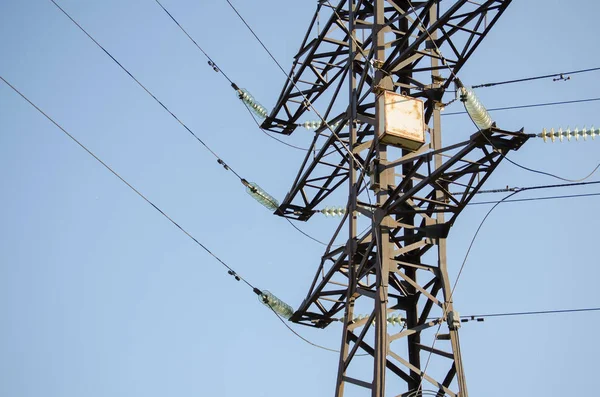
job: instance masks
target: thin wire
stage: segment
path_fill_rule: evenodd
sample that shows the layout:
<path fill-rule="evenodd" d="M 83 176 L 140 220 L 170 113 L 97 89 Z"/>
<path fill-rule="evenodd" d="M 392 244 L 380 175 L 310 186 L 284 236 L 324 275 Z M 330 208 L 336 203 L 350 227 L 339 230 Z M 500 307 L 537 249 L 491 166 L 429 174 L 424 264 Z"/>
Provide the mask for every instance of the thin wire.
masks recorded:
<path fill-rule="evenodd" d="M 485 222 L 493 211 L 498 205 L 506 200 L 511 197 L 521 192 L 522 190 L 513 192 L 506 196 L 492 207 L 486 214 L 480 223 L 472 239 L 466 252 L 465 256 L 458 273 L 454 284 L 450 292 L 449 297 L 447 301 L 451 302 L 453 295 L 465 266 L 470 253 L 476 239 L 481 229 Z M 432 352 L 435 346 L 437 339 L 434 338 L 424 369 L 422 372 L 424 375 L 426 372 L 432 356 Z M 436 334 L 440 331 L 443 321 L 440 321 L 437 329 Z M 447 308 L 445 306 L 443 318 L 447 315 Z M 419 387 L 421 386 L 423 381 L 423 377 L 421 377 Z"/>
<path fill-rule="evenodd" d="M 221 158 L 189 128 L 172 112 L 159 100 L 138 80 L 120 63 L 80 25 L 63 9 L 53 0 L 49 0 L 58 8 L 83 32 L 100 48 L 119 66 L 141 87 L 172 116 L 208 150 L 217 158 L 218 163 L 222 165 L 226 170 L 230 171 L 245 185 L 246 180 L 243 178 Z M 301 234 L 308 236 L 305 232 Z M 319 241 L 311 237 L 312 240 Z"/>
<path fill-rule="evenodd" d="M 519 188 L 503 198 L 502 200 L 491 202 L 485 202 L 471 203 L 468 205 L 487 204 L 495 204 L 486 214 L 479 225 L 471 241 L 464 258 L 449 296 L 448 301 L 451 301 L 453 295 L 463 271 L 474 243 L 482 227 L 489 216 L 492 212 L 499 204 L 507 202 L 515 202 L 520 201 L 535 200 L 535 198 L 526 199 L 508 200 L 511 197 L 523 191 L 568 186 L 572 186 L 588 184 L 595 184 L 600 182 L 596 181 L 592 182 L 557 185 L 548 185 Z M 426 373 L 432 354 L 430 351 L 423 373 Z M 436 333 L 439 333 L 443 322 L 439 323 Z M 436 340 L 435 338 L 432 344 L 432 350 L 435 346 Z M 444 309 L 444 318 L 446 315 L 446 309 Z M 574 195 L 578 197 L 584 195 Z M 557 196 L 556 198 L 561 198 L 563 197 Z M 421 385 L 423 379 L 421 377 Z M 600 194 L 593 194 L 596 195 L 600 195 Z"/>
<path fill-rule="evenodd" d="M 236 272 L 228 265 L 211 251 L 203 244 L 181 226 L 162 210 L 151 201 L 96 155 L 89 149 L 72 135 L 52 118 L 42 110 L 15 87 L 1 76 L 0 79 L 18 94 L 26 101 L 64 133 L 73 141 L 83 149 L 103 166 L 140 197 L 149 204 L 174 225 L 222 265 L 229 270 L 231 275 L 242 281 L 251 288 L 252 288 L 255 293 L 261 293 L 261 291 Z"/>
<path fill-rule="evenodd" d="M 600 163 L 586 176 L 582 178 L 578 179 L 572 179 L 564 178 L 554 174 L 547 172 L 527 167 L 520 164 L 516 162 L 511 159 L 505 154 L 501 154 L 505 160 L 514 165 L 520 168 L 530 172 L 551 177 L 560 180 L 567 182 L 572 182 L 576 183 L 584 181 L 592 176 L 600 167 Z M 480 131 L 481 134 L 486 140 L 497 152 L 502 153 L 485 134 Z M 475 122 L 470 114 L 466 112 L 469 118 L 475 127 L 479 130 L 479 126 Z"/>
<path fill-rule="evenodd" d="M 590 182 L 581 182 L 560 184 L 546 185 L 542 185 L 523 187 L 509 187 L 498 189 L 478 190 L 476 194 L 504 193 L 514 192 L 520 190 L 536 190 L 552 188 L 572 187 L 577 186 L 584 186 L 591 185 L 600 184 L 600 181 L 592 181 Z M 458 195 L 464 195 L 464 193 L 452 193 Z"/>
<path fill-rule="evenodd" d="M 512 106 L 486 109 L 488 110 L 488 112 L 508 110 L 521 109 L 539 107 L 560 105 L 598 101 L 600 101 L 600 97 L 595 97 L 597 98 L 592 98 L 576 100 L 564 101 L 543 103 Z M 445 113 L 441 116 L 450 116 L 454 115 L 467 114 L 466 110 L 461 112 L 457 112 Z"/>
<path fill-rule="evenodd" d="M 564 313 L 587 312 L 600 311 L 600 307 L 596 307 L 592 308 L 569 309 L 555 310 L 538 311 L 518 312 L 511 312 L 501 313 L 485 314 L 461 316 L 465 318 L 477 317 L 481 318 L 494 317 L 520 316 L 533 315 L 559 314 Z"/>
<path fill-rule="evenodd" d="M 246 21 L 233 4 L 229 0 L 225 0 L 252 34 L 268 54 L 285 76 L 288 81 L 295 87 L 298 92 L 304 99 L 307 105 L 317 116 L 332 134 L 348 153 L 348 155 L 354 159 L 359 168 L 364 169 L 363 165 L 358 160 L 353 153 L 339 136 L 329 124 L 321 115 L 312 104 L 312 103 L 308 98 L 287 73 L 282 66 L 251 27 Z"/>
<path fill-rule="evenodd" d="M 245 107 L 249 113 L 255 123 L 259 129 L 259 130 L 272 139 L 273 139 L 283 144 L 292 148 L 308 152 L 312 150 L 301 147 L 290 144 L 270 134 L 261 127 L 257 120 L 255 116 L 248 105 L 244 102 L 242 102 Z"/>
<path fill-rule="evenodd" d="M 143 89 L 165 110 L 181 125 L 201 144 L 218 160 L 219 164 L 223 165 L 226 170 L 230 171 L 237 176 L 239 180 L 244 180 L 232 167 L 228 165 L 201 139 L 167 107 L 147 88 L 136 78 L 110 53 L 97 41 L 76 21 L 62 8 L 53 0 L 49 0 L 66 16 L 90 39 L 104 52 L 124 71 Z"/>
<path fill-rule="evenodd" d="M 517 202 L 538 201 L 558 199 L 575 198 L 587 197 L 600 196 L 600 193 L 590 193 L 588 194 L 566 195 L 557 196 L 539 197 L 519 199 L 509 200 L 504 201 L 504 203 Z M 474 202 L 466 205 L 481 205 L 499 203 L 499 201 L 486 201 L 484 202 Z"/>
<path fill-rule="evenodd" d="M 40 113 L 51 122 L 79 146 L 83 149 L 109 171 L 141 198 L 149 204 L 187 236 L 228 270 L 228 274 L 232 276 L 239 281 L 243 281 L 247 286 L 251 288 L 256 295 L 261 295 L 262 291 L 249 282 L 210 250 L 162 210 L 139 191 L 119 174 L 103 161 L 59 124 L 30 100 L 16 88 L 1 76 L 0 79 L 12 89 Z M 310 341 L 300 335 L 295 331 L 274 311 L 272 307 L 267 305 L 279 320 L 291 331 L 298 337 L 307 343 L 318 348 L 334 352 L 338 351 L 321 346 Z"/>
<path fill-rule="evenodd" d="M 596 71 L 600 70 L 600 67 L 579 70 L 567 72 L 551 74 L 531 77 L 517 79 L 497 82 L 480 84 L 478 85 L 472 86 L 472 88 L 484 88 L 508 84 L 524 82 L 542 79 L 559 77 L 564 77 L 565 75 L 569 75 L 589 72 Z"/>
<path fill-rule="evenodd" d="M 303 231 L 299 228 L 291 221 L 286 217 L 283 218 L 299 232 L 312 240 L 322 245 L 327 246 L 328 244 L 313 237 Z"/>
<path fill-rule="evenodd" d="M 360 177 L 367 188 L 368 184 L 365 178 L 367 171 L 364 167 L 358 160 L 348 146 L 343 142 L 339 136 L 314 107 L 310 101 L 303 92 L 299 88 L 290 76 L 289 77 L 282 66 L 247 22 L 232 3 L 228 0 L 225 0 L 267 53 L 286 77 L 303 97 L 307 104 L 321 120 L 326 127 L 330 130 L 332 134 L 347 152 L 349 156 L 353 159 L 355 163 L 363 172 L 361 172 Z M 328 246 L 328 245 L 312 237 L 307 235 L 293 224 L 289 219 L 288 222 L 303 234 L 304 234 L 313 240 L 325 245 Z M 371 201 L 367 192 L 367 194 L 367 195 L 370 204 Z"/>
<path fill-rule="evenodd" d="M 213 68 L 215 70 L 222 74 L 232 85 L 235 85 L 233 81 L 229 78 L 222 68 L 217 65 L 216 63 L 208 54 L 192 37 L 183 27 L 171 13 L 161 4 L 159 0 L 155 0 L 156 2 L 173 21 L 180 29 L 206 57 Z M 243 102 L 246 107 L 249 111 L 251 115 L 258 127 L 264 134 L 277 141 L 285 145 L 299 150 L 308 151 L 308 149 L 302 148 L 285 142 L 273 136 L 262 129 L 252 113 L 245 102 Z"/>
<path fill-rule="evenodd" d="M 201 47 L 191 36 L 164 6 L 157 0 L 155 0 L 156 2 L 182 31 L 195 45 L 205 56 L 232 85 L 234 83 L 227 75 L 214 61 Z"/>
<path fill-rule="evenodd" d="M 285 321 L 274 311 L 274 309 L 267 305 L 273 312 L 275 315 L 284 326 L 296 336 L 305 342 L 310 345 L 318 348 L 324 350 L 336 353 L 337 353 L 341 352 L 338 350 L 322 346 L 312 342 L 301 335 L 297 332 Z"/>

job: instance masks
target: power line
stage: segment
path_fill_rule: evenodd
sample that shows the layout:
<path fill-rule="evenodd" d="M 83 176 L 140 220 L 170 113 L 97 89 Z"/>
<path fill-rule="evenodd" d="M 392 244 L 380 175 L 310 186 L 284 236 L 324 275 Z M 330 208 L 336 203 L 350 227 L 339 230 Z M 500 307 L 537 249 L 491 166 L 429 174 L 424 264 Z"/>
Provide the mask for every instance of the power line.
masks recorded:
<path fill-rule="evenodd" d="M 533 104 L 522 105 L 503 107 L 493 108 L 487 109 L 488 112 L 497 111 L 509 110 L 531 108 L 540 107 L 561 105 L 579 103 L 583 103 L 596 101 L 600 101 L 600 97 L 595 97 L 597 98 L 593 98 L 574 100 L 566 101 L 552 102 Z M 457 112 L 443 113 L 442 116 L 449 116 L 456 115 L 467 114 L 466 110 L 465 111 Z"/>
<path fill-rule="evenodd" d="M 462 316 L 466 318 L 470 318 L 474 317 L 477 318 L 498 317 L 519 316 L 538 315 L 557 314 L 568 313 L 587 312 L 600 311 L 600 307 L 595 307 L 591 308 L 567 309 L 554 310 L 538 311 L 514 312 L 510 312 L 487 314 L 481 314 Z"/>
<path fill-rule="evenodd" d="M 451 290 L 449 296 L 450 297 L 446 300 L 451 302 L 453 295 L 463 271 L 473 246 L 479 234 L 479 233 L 485 222 L 496 207 L 501 203 L 513 196 L 519 193 L 521 191 L 516 191 L 506 196 L 492 207 L 486 214 L 480 223 L 474 234 L 458 272 L 457 277 Z M 426 363 L 423 373 L 426 373 L 437 339 L 434 338 Z M 437 329 L 436 334 L 438 334 L 444 321 L 440 321 Z M 444 310 L 444 319 L 447 314 L 447 309 L 445 305 Z M 421 381 L 422 384 L 422 378 Z"/>
<path fill-rule="evenodd" d="M 49 0 L 61 11 L 84 33 L 123 70 L 160 105 L 201 144 L 214 156 L 217 158 L 217 161 L 225 170 L 230 171 L 239 179 L 242 184 L 252 191 L 252 195 L 256 200 L 256 192 L 259 196 L 263 196 L 264 191 L 256 191 L 257 187 L 250 183 L 244 178 L 242 177 L 219 156 L 184 123 L 170 110 L 136 78 L 112 55 L 97 41 L 76 21 L 62 8 L 53 0 Z"/>
<path fill-rule="evenodd" d="M 238 281 L 241 281 L 251 288 L 254 293 L 260 297 L 264 293 L 243 277 L 224 261 L 210 250 L 207 246 L 202 243 L 144 195 L 118 173 L 95 154 L 51 117 L 29 99 L 20 91 L 1 76 L 1 80 L 26 101 L 74 142 L 91 156 L 146 202 L 162 215 L 195 243 L 227 269 L 227 273 Z M 266 305 L 285 326 L 295 335 L 307 343 L 315 347 L 334 352 L 339 352 L 336 350 L 327 348 L 312 342 L 302 336 L 288 325 L 269 304 Z"/>
<path fill-rule="evenodd" d="M 358 167 L 362 169 L 366 173 L 364 166 L 360 163 L 354 154 L 324 118 L 316 109 L 308 98 L 293 80 L 291 76 L 287 74 L 285 70 L 266 46 L 236 8 L 229 0 L 225 0 L 240 19 L 278 67 L 285 76 L 288 81 L 292 84 L 305 101 L 307 106 L 312 110 L 331 133 L 347 152 L 350 157 L 354 160 Z M 364 175 L 362 175 L 363 181 L 364 179 Z"/>
<path fill-rule="evenodd" d="M 32 106 L 47 119 L 51 122 L 72 140 L 115 176 L 141 198 L 149 204 L 187 236 L 228 270 L 228 273 L 239 281 L 243 281 L 248 286 L 259 296 L 262 292 L 241 276 L 197 239 L 151 201 L 113 169 L 102 160 L 58 123 L 30 100 L 15 87 L 1 76 L 0 79 Z"/>
<path fill-rule="evenodd" d="M 600 193 L 590 193 L 588 194 L 566 195 L 554 196 L 542 197 L 538 197 L 518 199 L 508 200 L 502 201 L 502 203 L 518 202 L 537 201 L 550 200 L 557 199 L 576 198 L 589 197 L 600 196 Z M 484 202 L 476 202 L 470 203 L 467 205 L 480 205 L 500 203 L 500 201 L 486 201 Z"/>
<path fill-rule="evenodd" d="M 505 154 L 501 154 L 504 159 L 510 163 L 520 168 L 530 172 L 551 177 L 560 180 L 567 182 L 580 182 L 584 181 L 592 176 L 600 167 L 600 163 L 586 176 L 582 178 L 578 179 L 570 179 L 566 178 L 544 171 L 539 170 L 524 166 L 516 162 L 511 159 Z M 479 131 L 479 132 L 485 139 L 497 152 L 502 153 L 493 143 L 486 134 L 484 134 L 473 118 L 472 115 L 465 111 L 471 121 Z M 528 134 L 527 137 L 537 137 L 537 135 L 533 134 Z M 481 107 L 484 105 L 480 103 Z"/>
<path fill-rule="evenodd" d="M 215 71 L 221 73 L 232 85 L 233 82 L 227 75 L 213 60 L 208 54 L 191 36 L 164 6 L 157 0 L 155 0 L 156 2 L 173 21 L 182 31 L 194 44 L 204 55 L 208 60 L 210 65 Z"/>
<path fill-rule="evenodd" d="M 497 189 L 480 190 L 475 193 L 477 194 L 503 193 L 525 190 L 536 190 L 554 188 L 570 187 L 591 185 L 600 184 L 600 181 L 591 181 L 589 182 L 580 182 L 560 184 L 544 185 L 540 185 L 524 187 L 509 187 Z M 452 193 L 455 194 L 461 195 L 465 193 Z"/>
<path fill-rule="evenodd" d="M 276 140 L 280 143 L 292 148 L 308 152 L 312 150 L 305 148 L 293 145 L 281 140 L 274 136 L 270 134 L 261 127 L 259 122 L 257 121 L 255 116 L 249 107 L 245 102 L 242 102 L 252 118 L 254 122 L 257 126 L 259 130 L 272 139 Z"/>
<path fill-rule="evenodd" d="M 358 178 L 365 184 L 365 187 L 368 187 L 368 183 L 365 177 L 368 173 L 364 166 L 360 163 L 350 148 L 348 147 L 320 113 L 316 109 L 308 98 L 295 82 L 290 75 L 288 75 L 282 66 L 247 22 L 232 3 L 228 0 L 225 0 L 243 23 L 279 68 L 286 78 L 303 98 L 308 107 L 312 110 L 331 133 L 346 151 L 348 155 L 361 170 Z M 371 205 L 371 199 L 367 190 L 367 199 Z M 311 237 L 310 237 L 312 240 L 317 240 Z"/>
<path fill-rule="evenodd" d="M 496 86 L 501 85 L 525 82 L 542 79 L 552 78 L 556 80 L 567 80 L 570 78 L 564 78 L 565 75 L 570 75 L 591 72 L 600 70 L 600 67 L 579 70 L 567 72 L 557 73 L 530 77 L 511 80 L 480 84 L 478 85 L 472 86 L 472 88 L 484 88 Z"/>
<path fill-rule="evenodd" d="M 66 16 L 90 39 L 124 71 L 149 95 L 182 126 L 201 144 L 210 152 L 225 169 L 232 172 L 238 179 L 243 180 L 243 179 L 232 167 L 228 165 L 201 139 L 167 107 L 127 69 L 109 52 L 97 41 L 76 21 L 62 8 L 53 0 L 49 0 Z"/>
<path fill-rule="evenodd" d="M 173 21 L 179 28 L 192 42 L 204 55 L 208 60 L 208 64 L 217 72 L 222 74 L 229 82 L 232 86 L 236 86 L 235 84 L 221 68 L 216 63 L 209 55 L 194 39 L 178 21 L 163 5 L 160 1 L 156 0 L 156 2 L 163 10 Z M 266 131 L 262 129 L 254 117 L 254 116 L 246 104 L 244 103 L 246 107 L 252 116 L 259 129 L 266 135 L 271 138 L 283 144 L 292 148 L 305 151 L 309 151 L 308 149 L 296 146 L 285 142 L 273 136 Z"/>

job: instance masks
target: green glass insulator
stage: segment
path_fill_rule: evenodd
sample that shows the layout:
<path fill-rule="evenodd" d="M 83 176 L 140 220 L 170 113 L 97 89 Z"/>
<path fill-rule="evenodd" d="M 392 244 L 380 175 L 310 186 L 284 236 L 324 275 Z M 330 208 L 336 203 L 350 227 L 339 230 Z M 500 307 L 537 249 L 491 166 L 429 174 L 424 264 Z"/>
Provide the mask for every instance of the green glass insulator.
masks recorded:
<path fill-rule="evenodd" d="M 249 182 L 246 188 L 247 193 L 264 206 L 270 210 L 275 211 L 279 206 L 279 202 L 254 182 Z"/>

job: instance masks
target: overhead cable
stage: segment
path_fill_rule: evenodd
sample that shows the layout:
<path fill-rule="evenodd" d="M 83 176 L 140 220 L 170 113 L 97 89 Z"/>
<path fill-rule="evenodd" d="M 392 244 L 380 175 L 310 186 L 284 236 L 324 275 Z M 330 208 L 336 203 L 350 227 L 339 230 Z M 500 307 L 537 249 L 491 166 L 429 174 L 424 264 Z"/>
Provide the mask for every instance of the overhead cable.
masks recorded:
<path fill-rule="evenodd" d="M 212 257 L 221 265 L 227 269 L 228 275 L 234 277 L 236 281 L 241 281 L 249 287 L 259 298 L 276 316 L 284 325 L 298 337 L 307 343 L 318 348 L 330 351 L 337 352 L 337 350 L 327 348 L 311 342 L 307 339 L 303 337 L 291 328 L 284 319 L 288 319 L 291 315 L 293 309 L 269 292 L 260 290 L 234 270 L 231 266 L 215 254 L 205 245 L 180 225 L 172 218 L 138 190 L 118 173 L 83 144 L 51 117 L 29 99 L 20 91 L 1 76 L 1 80 L 59 129 L 68 137 L 116 177 L 136 194 L 151 206 Z"/>
<path fill-rule="evenodd" d="M 567 309 L 552 310 L 538 311 L 513 312 L 508 312 L 488 314 L 478 314 L 465 316 L 463 317 L 476 318 L 502 317 L 515 316 L 543 315 L 554 314 L 571 313 L 600 311 L 600 307 L 595 307 L 591 308 Z"/>
<path fill-rule="evenodd" d="M 321 121 L 322 125 L 326 126 L 335 138 L 343 147 L 347 152 L 349 156 L 353 158 L 358 167 L 362 169 L 366 173 L 365 167 L 361 164 L 345 142 L 341 139 L 334 129 L 315 108 L 312 103 L 304 93 L 287 73 L 271 52 L 236 8 L 229 0 L 225 0 L 243 23 L 271 58 L 286 77 L 286 78 L 294 87 L 303 98 L 306 104 L 316 115 Z M 362 177 L 364 180 L 364 175 Z"/>
<path fill-rule="evenodd" d="M 522 187 L 510 187 L 494 189 L 480 190 L 477 191 L 476 194 L 503 193 L 505 193 L 523 190 L 536 190 L 547 189 L 568 187 L 583 186 L 600 184 L 600 181 L 590 181 L 588 182 L 579 182 L 559 184 L 543 185 L 530 186 Z M 454 194 L 461 195 L 465 193 L 452 193 Z"/>
<path fill-rule="evenodd" d="M 577 103 L 582 103 L 589 102 L 600 101 L 600 97 L 595 97 L 597 98 L 593 98 L 574 100 L 542 103 L 512 106 L 505 107 L 491 108 L 487 109 L 488 112 L 508 110 L 521 109 L 538 107 L 551 106 L 570 104 Z M 456 115 L 467 114 L 466 110 L 458 112 L 442 113 L 442 116 L 449 116 Z"/>
<path fill-rule="evenodd" d="M 159 0 L 155 0 L 156 2 L 163 10 L 173 21 L 179 28 L 192 42 L 204 55 L 207 58 L 209 66 L 211 66 L 215 72 L 221 73 L 229 82 L 233 87 L 237 87 L 233 81 L 228 76 L 216 63 L 209 55 L 196 41 L 186 30 L 171 13 L 167 10 Z M 308 149 L 296 146 L 283 141 L 272 135 L 260 127 L 253 115 L 253 118 L 258 127 L 264 134 L 273 139 L 289 147 L 300 150 L 308 151 Z M 252 115 L 251 109 L 246 102 L 243 102 Z"/>
<path fill-rule="evenodd" d="M 516 191 L 511 193 L 506 196 L 492 207 L 486 214 L 480 223 L 475 232 L 472 238 L 460 267 L 455 281 L 448 298 L 446 301 L 452 302 L 452 298 L 466 264 L 471 251 L 474 244 L 478 236 L 481 229 L 488 218 L 495 208 L 501 203 L 513 196 L 519 193 L 521 191 Z M 438 338 L 434 338 L 429 353 L 423 373 L 426 373 L 432 354 L 432 352 L 435 347 Z M 444 321 L 440 321 L 437 329 L 436 334 L 438 334 Z M 444 304 L 444 311 L 443 318 L 445 318 L 447 314 L 447 308 Z"/>
<path fill-rule="evenodd" d="M 459 98 L 464 105 L 466 110 L 466 113 L 471 121 L 479 131 L 480 134 L 497 152 L 502 153 L 483 131 L 488 130 L 493 124 L 490 118 L 489 121 L 491 124 L 482 123 L 478 118 L 480 116 L 488 113 L 486 109 L 476 96 L 470 96 L 463 93 Z M 520 164 L 509 158 L 506 154 L 502 154 L 503 158 L 510 163 L 520 168 L 530 172 L 547 176 L 567 182 L 581 182 L 591 177 L 600 167 L 600 163 L 587 175 L 585 177 L 578 179 L 571 179 L 562 177 L 549 172 L 534 169 Z M 523 136 L 533 137 L 537 137 L 537 134 L 523 134 Z M 457 83 L 461 89 L 463 84 L 457 78 Z"/>
<path fill-rule="evenodd" d="M 74 19 L 62 8 L 57 4 L 55 0 L 49 0 L 66 16 L 91 40 L 107 55 L 124 71 L 149 95 L 182 126 L 202 145 L 216 158 L 218 163 L 223 166 L 225 170 L 230 171 L 241 181 L 244 179 L 230 166 L 223 161 L 218 154 L 214 151 L 201 139 L 182 121 L 147 88 L 127 69 L 109 52 L 93 37 Z"/>
<path fill-rule="evenodd" d="M 596 67 L 594 68 L 584 69 L 580 70 L 550 74 L 517 79 L 496 82 L 480 84 L 478 85 L 472 86 L 472 88 L 483 88 L 496 86 L 501 85 L 517 83 L 525 82 L 542 79 L 553 78 L 554 81 L 564 80 L 568 80 L 570 79 L 569 75 L 591 72 L 600 70 L 600 67 Z"/>
<path fill-rule="evenodd" d="M 235 175 L 246 188 L 250 195 L 266 207 L 274 211 L 280 204 L 275 200 L 269 194 L 256 184 L 247 180 L 241 176 L 219 156 L 168 108 L 131 73 L 111 54 L 96 40 L 76 21 L 62 8 L 53 0 L 49 0 L 61 11 L 84 33 L 123 70 L 160 105 L 165 110 L 217 159 L 217 161 L 225 170 L 230 171 Z"/>
<path fill-rule="evenodd" d="M 564 195 L 555 196 L 539 197 L 516 199 L 502 201 L 502 203 L 520 202 L 537 201 L 549 200 L 560 199 L 574 198 L 591 197 L 600 196 L 600 193 L 590 193 L 586 194 Z M 483 202 L 473 202 L 466 205 L 470 205 L 468 206 L 475 205 L 479 205 L 500 203 L 500 201 L 485 201 Z"/>
<path fill-rule="evenodd" d="M 234 269 L 227 264 L 210 250 L 202 243 L 186 230 L 126 180 L 71 134 L 57 122 L 35 104 L 16 88 L 1 76 L 0 79 L 25 100 L 47 119 L 51 122 L 72 140 L 115 176 L 135 193 L 150 205 L 205 251 L 210 255 L 228 270 L 228 274 L 232 276 L 238 281 L 242 281 L 258 295 L 262 295 L 262 291 L 257 288 L 244 278 L 234 271 Z"/>

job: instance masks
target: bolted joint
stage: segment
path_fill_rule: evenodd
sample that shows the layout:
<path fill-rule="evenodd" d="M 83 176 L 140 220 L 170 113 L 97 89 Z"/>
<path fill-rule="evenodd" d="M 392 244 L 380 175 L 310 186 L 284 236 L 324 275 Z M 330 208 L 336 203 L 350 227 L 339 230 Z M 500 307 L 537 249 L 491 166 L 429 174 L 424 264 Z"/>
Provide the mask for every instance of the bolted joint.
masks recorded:
<path fill-rule="evenodd" d="M 461 322 L 459 313 L 457 311 L 451 310 L 453 311 L 448 312 L 447 318 L 447 322 L 450 330 L 458 330 L 461 326 Z"/>

